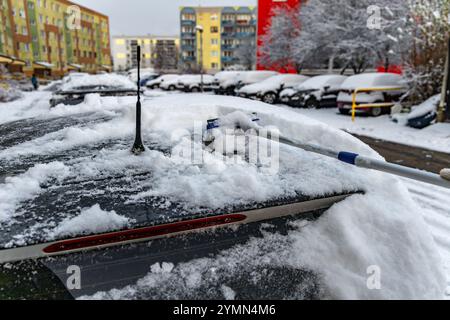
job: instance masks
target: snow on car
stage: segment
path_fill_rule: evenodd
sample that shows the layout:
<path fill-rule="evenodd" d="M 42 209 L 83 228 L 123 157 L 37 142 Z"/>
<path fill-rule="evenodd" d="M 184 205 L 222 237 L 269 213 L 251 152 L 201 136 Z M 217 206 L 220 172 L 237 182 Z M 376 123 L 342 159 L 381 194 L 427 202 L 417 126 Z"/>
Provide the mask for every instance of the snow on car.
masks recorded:
<path fill-rule="evenodd" d="M 214 81 L 214 77 L 206 74 L 202 75 L 196 74 L 198 75 L 192 75 L 184 77 L 178 79 L 177 88 L 178 89 L 187 92 L 199 92 L 202 90 L 202 86 L 203 86 L 203 90 L 207 90 L 208 91 L 212 90 L 212 88 Z"/>
<path fill-rule="evenodd" d="M 443 297 L 446 284 L 441 260 L 434 241 L 417 205 L 401 181 L 393 176 L 350 166 L 316 154 L 278 144 L 278 171 L 271 170 L 263 163 L 253 162 L 238 153 L 228 155 L 210 151 L 228 138 L 239 138 L 238 132 L 219 131 L 212 146 L 204 146 L 195 124 L 215 118 L 248 122 L 247 116 L 257 112 L 259 126 L 279 131 L 286 137 L 339 150 L 349 150 L 364 155 L 380 158 L 378 154 L 356 138 L 292 111 L 241 98 L 176 94 L 142 101 L 143 136 L 147 150 L 139 156 L 130 155 L 130 147 L 134 138 L 135 99 L 128 97 L 97 97 L 86 102 L 78 109 L 59 105 L 50 110 L 29 110 L 29 114 L 42 112 L 39 117 L 3 124 L 0 128 L 13 134 L 0 137 L 0 258 L 14 257 L 14 252 L 31 253 L 34 245 L 57 242 L 43 248 L 50 253 L 113 241 L 117 237 L 137 236 L 136 230 L 130 235 L 131 228 L 155 234 L 151 226 L 158 221 L 167 223 L 193 217 L 200 218 L 195 223 L 210 223 L 217 214 L 231 214 L 228 219 L 242 219 L 242 214 L 232 214 L 271 207 L 280 210 L 294 199 L 321 199 L 332 194 L 348 194 L 339 202 L 307 221 L 298 214 L 289 218 L 199 232 L 137 244 L 70 253 L 62 257 L 44 258 L 31 262 L 44 280 L 65 279 L 68 265 L 79 265 L 83 271 L 82 290 L 70 290 L 68 294 L 80 298 L 117 299 L 221 299 L 225 297 L 271 299 L 331 298 L 342 299 L 430 299 Z M 381 285 L 375 290 L 367 285 L 369 276 L 381 271 Z M 187 228 L 184 223 L 157 229 L 166 233 Z M 33 281 L 34 272 L 27 272 L 21 281 Z M 192 149 L 198 150 L 198 162 L 192 162 Z M 8 268 L 19 272 L 22 265 L 11 263 Z M 21 285 L 11 276 L 11 286 L 18 289 Z M 218 240 L 222 236 L 228 237 L 226 244 Z M 1 283 L 9 285 L 8 278 Z"/>
<path fill-rule="evenodd" d="M 179 77 L 179 75 L 175 74 L 165 74 L 167 75 L 163 75 L 153 80 L 151 80 L 146 83 L 146 87 L 150 89 L 154 89 L 159 88 L 162 83 L 166 81 L 170 81 L 175 79 Z"/>
<path fill-rule="evenodd" d="M 273 76 L 263 81 L 248 85 L 243 87 L 237 91 L 237 95 L 241 97 L 254 99 L 261 100 L 266 103 L 272 104 L 276 103 L 279 99 L 279 94 L 283 89 L 292 88 L 302 83 L 310 78 L 302 75 L 290 74 L 284 74 L 280 75 Z"/>
<path fill-rule="evenodd" d="M 172 91 L 177 90 L 179 80 L 183 80 L 183 79 L 191 77 L 191 75 L 187 75 L 185 74 L 183 75 L 179 75 L 176 77 L 172 77 L 168 79 L 167 79 L 159 85 L 159 88 L 168 91 Z"/>
<path fill-rule="evenodd" d="M 378 89 L 388 89 L 384 91 L 361 92 L 356 95 L 356 104 L 363 104 L 386 103 L 392 102 L 393 107 L 399 100 L 406 91 L 405 82 L 401 75 L 389 73 L 368 73 L 352 76 L 350 77 L 342 83 L 340 92 L 337 99 L 338 109 L 343 114 L 349 114 L 352 107 L 352 98 L 353 92 L 357 89 L 367 89 L 371 88 Z M 391 108 L 373 107 L 366 108 L 360 108 L 356 110 L 359 112 L 363 112 L 368 113 L 373 116 L 378 116 L 384 113 L 388 113 Z M 400 88 L 397 90 L 388 90 L 391 89 L 395 89 Z"/>
<path fill-rule="evenodd" d="M 414 128 L 422 129 L 432 124 L 435 119 L 436 121 L 438 106 L 441 100 L 441 95 L 435 95 L 414 108 L 413 106 L 411 113 L 408 114 L 407 119 L 407 125 Z"/>
<path fill-rule="evenodd" d="M 212 87 L 215 93 L 220 95 L 225 93 L 223 89 L 223 84 L 227 81 L 231 80 L 237 77 L 242 71 L 222 71 L 214 75 L 214 82 Z"/>
<path fill-rule="evenodd" d="M 53 107 L 61 103 L 64 104 L 76 105 L 82 102 L 87 94 L 97 93 L 103 96 L 116 95 L 121 96 L 132 95 L 136 95 L 137 86 L 126 77 L 118 74 L 99 74 L 95 75 L 85 74 L 72 74 L 63 79 L 63 82 L 58 91 L 54 93 L 50 101 L 51 106 Z"/>
<path fill-rule="evenodd" d="M 328 107 L 336 107 L 336 102 L 342 83 L 348 78 L 340 75 L 322 75 L 311 78 L 294 88 L 284 90 L 280 94 L 281 101 L 293 107 L 305 107 L 309 108 Z"/>
<path fill-rule="evenodd" d="M 221 90 L 227 95 L 236 95 L 236 90 L 241 88 L 247 85 L 259 82 L 269 78 L 278 74 L 277 72 L 269 71 L 242 71 L 232 79 L 228 79 L 221 84 Z"/>

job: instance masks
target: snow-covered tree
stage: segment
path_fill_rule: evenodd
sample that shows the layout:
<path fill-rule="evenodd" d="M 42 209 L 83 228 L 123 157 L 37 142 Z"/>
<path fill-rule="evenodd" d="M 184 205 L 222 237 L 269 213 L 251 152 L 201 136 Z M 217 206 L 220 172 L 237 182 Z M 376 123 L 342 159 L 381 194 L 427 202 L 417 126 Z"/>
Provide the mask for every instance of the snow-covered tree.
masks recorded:
<path fill-rule="evenodd" d="M 254 69 L 255 64 L 256 60 L 256 46 L 255 39 L 251 38 L 247 38 L 249 39 L 242 39 L 235 52 L 235 55 L 236 61 L 239 65 L 243 66 L 246 70 L 250 70 Z"/>
<path fill-rule="evenodd" d="M 387 67 L 392 63 L 399 63 L 408 45 L 408 35 L 405 31 L 410 10 L 406 0 L 310 0 L 301 7 L 298 15 L 301 31 L 295 43 L 295 59 L 319 59 L 319 64 L 326 54 L 331 65 L 334 58 L 342 62 L 344 68 L 352 68 L 355 73 L 360 73 L 371 66 L 382 64 Z"/>
<path fill-rule="evenodd" d="M 411 22 L 407 31 L 411 34 L 413 44 L 407 64 L 406 63 L 405 73 L 412 87 L 412 98 L 414 102 L 419 102 L 424 100 L 435 94 L 439 94 L 441 90 L 444 75 L 445 61 L 447 50 L 448 38 L 450 34 L 450 0 L 410 0 L 412 11 Z"/>
<path fill-rule="evenodd" d="M 274 67 L 285 69 L 293 67 L 300 71 L 305 59 L 299 59 L 295 54 L 295 43 L 300 31 L 300 26 L 297 17 L 298 12 L 284 7 L 276 7 L 272 13 L 273 14 L 270 26 L 266 31 L 265 35 L 262 39 L 262 45 L 259 53 L 262 64 L 268 67 Z"/>

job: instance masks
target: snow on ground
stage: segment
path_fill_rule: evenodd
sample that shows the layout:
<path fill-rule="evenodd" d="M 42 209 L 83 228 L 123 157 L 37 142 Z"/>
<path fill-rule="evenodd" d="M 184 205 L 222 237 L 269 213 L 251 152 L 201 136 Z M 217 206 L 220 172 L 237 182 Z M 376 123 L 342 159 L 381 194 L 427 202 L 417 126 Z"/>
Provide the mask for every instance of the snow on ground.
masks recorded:
<path fill-rule="evenodd" d="M 280 147 L 280 169 L 276 174 L 263 170 L 239 157 L 231 164 L 222 156 L 202 150 L 204 164 L 192 165 L 175 156 L 151 147 L 140 157 L 130 156 L 129 146 L 118 143 L 95 150 L 95 156 L 80 156 L 47 165 L 57 167 L 62 174 L 48 171 L 44 164 L 37 163 L 19 176 L 6 178 L 0 185 L 3 206 L 0 213 L 7 221 L 0 223 L 1 228 L 17 225 L 23 212 L 15 208 L 27 199 L 32 201 L 40 191 L 41 182 L 53 179 L 52 190 L 58 187 L 59 180 L 90 180 L 106 175 L 127 174 L 141 170 L 153 173 L 149 181 L 142 181 L 132 196 L 126 199 L 126 203 L 137 201 L 153 201 L 155 195 L 165 195 L 167 201 L 181 205 L 186 210 L 195 210 L 203 207 L 220 208 L 238 204 L 243 205 L 296 194 L 322 195 L 334 191 L 364 190 L 366 194 L 354 195 L 329 209 L 317 222 L 297 223 L 296 228 L 287 235 L 269 234 L 262 239 L 255 239 L 226 251 L 217 256 L 195 260 L 166 268 L 150 268 L 146 277 L 127 287 L 96 294 L 93 298 L 123 298 L 154 297 L 161 291 L 165 298 L 178 298 L 196 290 L 204 283 L 217 283 L 217 272 L 224 271 L 228 274 L 237 275 L 252 267 L 284 267 L 312 270 L 319 275 L 324 290 L 321 297 L 343 299 L 424 299 L 442 298 L 446 287 L 446 281 L 442 262 L 435 239 L 422 215 L 423 210 L 412 198 L 404 184 L 398 179 L 388 175 L 349 166 L 321 156 L 284 146 Z M 328 147 L 347 150 L 374 157 L 379 157 L 374 151 L 357 139 L 343 132 L 289 110 L 239 98 L 202 95 L 173 95 L 150 98 L 143 101 L 143 131 L 146 141 L 156 141 L 173 150 L 184 150 L 190 142 L 194 122 L 228 115 L 237 110 L 247 113 L 257 112 L 261 125 L 276 127 L 287 137 Z M 72 126 L 40 136 L 30 136 L 29 140 L 0 150 L 0 161 L 8 163 L 48 153 L 66 153 L 108 141 L 133 140 L 134 114 L 133 98 L 99 98 L 89 97 L 82 105 L 69 107 L 59 106 L 38 116 L 42 118 L 60 116 L 72 117 L 78 112 L 107 113 L 109 117 L 101 122 Z M 81 213 L 81 217 L 88 214 L 96 220 L 89 225 L 96 225 L 108 215 L 113 230 L 130 219 L 129 212 L 95 207 Z M 90 227 L 81 223 L 79 210 L 49 226 L 48 236 L 66 230 L 68 225 L 76 225 L 79 232 L 90 232 Z M 370 290 L 367 285 L 368 269 L 376 265 L 381 271 L 381 290 Z M 21 114 L 11 114 L 2 119 L 15 119 L 38 113 L 35 104 L 29 102 Z M 235 289 L 222 287 L 223 298 L 233 298 Z M 285 298 L 299 299 L 303 297 L 300 289 Z M 26 243 L 26 236 L 18 234 L 18 239 Z M 83 207 L 79 198 L 73 205 Z M 89 198 L 95 198 L 96 192 L 89 192 Z M 168 206 L 167 202 L 162 202 L 161 207 Z M 108 192 L 116 192 L 108 186 Z M 15 193 L 10 197 L 8 190 Z"/>
<path fill-rule="evenodd" d="M 283 105 L 279 105 L 286 110 L 294 111 L 305 116 L 321 121 L 335 128 L 341 129 L 356 134 L 366 136 L 403 144 L 420 147 L 432 150 L 450 153 L 450 124 L 441 124 L 433 125 L 424 129 L 420 130 L 404 126 L 391 121 L 388 115 L 381 116 L 376 118 L 363 116 L 357 116 L 354 123 L 349 116 L 338 114 L 337 109 L 320 109 L 316 110 L 304 109 L 295 109 Z"/>

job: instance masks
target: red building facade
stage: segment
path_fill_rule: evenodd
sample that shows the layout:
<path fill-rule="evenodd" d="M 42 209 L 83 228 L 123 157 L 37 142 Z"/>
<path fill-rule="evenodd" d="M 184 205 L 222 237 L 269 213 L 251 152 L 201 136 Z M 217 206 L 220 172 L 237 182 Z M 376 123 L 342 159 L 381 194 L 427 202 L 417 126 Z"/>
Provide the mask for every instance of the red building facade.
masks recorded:
<path fill-rule="evenodd" d="M 290 72 L 288 73 L 296 72 L 294 68 L 287 70 L 281 70 L 275 66 L 268 68 L 267 66 L 263 66 L 260 62 L 260 58 L 259 49 L 262 43 L 262 38 L 265 34 L 267 29 L 270 28 L 273 9 L 279 7 L 285 7 L 290 8 L 294 10 L 301 4 L 301 0 L 258 0 L 258 16 L 257 49 L 257 70 L 266 70 L 268 69 L 281 72 Z"/>

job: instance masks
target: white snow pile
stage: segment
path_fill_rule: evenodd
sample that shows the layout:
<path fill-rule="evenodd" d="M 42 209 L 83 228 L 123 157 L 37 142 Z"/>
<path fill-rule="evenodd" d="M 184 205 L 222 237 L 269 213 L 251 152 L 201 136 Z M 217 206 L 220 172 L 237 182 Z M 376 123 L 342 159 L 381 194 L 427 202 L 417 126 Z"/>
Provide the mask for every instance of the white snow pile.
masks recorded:
<path fill-rule="evenodd" d="M 407 118 L 408 119 L 412 119 L 420 117 L 425 115 L 429 113 L 436 113 L 438 105 L 440 101 L 441 97 L 441 95 L 436 95 L 432 97 L 425 101 L 421 104 L 412 108 L 412 110 L 409 114 Z"/>
<path fill-rule="evenodd" d="M 144 140 L 156 141 L 172 149 L 172 155 L 150 148 L 139 157 L 131 157 L 128 149 L 102 149 L 95 156 L 77 159 L 76 165 L 70 166 L 70 174 L 63 165 L 56 177 L 69 175 L 82 179 L 137 168 L 153 174 L 150 182 L 143 181 L 131 202 L 163 195 L 168 201 L 190 208 L 216 208 L 276 199 L 301 193 L 308 195 L 322 195 L 334 192 L 362 190 L 365 194 L 355 195 L 334 206 L 315 222 L 294 224 L 295 229 L 286 236 L 268 233 L 264 238 L 251 240 L 247 244 L 237 246 L 214 257 L 194 260 L 179 265 L 148 269 L 150 274 L 130 286 L 96 294 L 93 298 L 119 298 L 134 299 L 147 292 L 163 291 L 170 298 L 184 297 L 185 293 L 197 290 L 202 283 L 217 281 L 213 270 L 223 270 L 236 275 L 252 266 L 273 267 L 286 266 L 291 268 L 312 270 L 320 276 L 325 298 L 348 299 L 442 299 L 446 285 L 441 259 L 430 231 L 422 216 L 421 211 L 401 181 L 392 176 L 343 164 L 335 160 L 285 146 L 280 146 L 279 170 L 275 173 L 250 162 L 237 155 L 235 161 L 229 162 L 223 155 L 201 150 L 202 164 L 191 164 L 177 151 L 191 150 L 192 136 L 195 121 L 201 121 L 205 127 L 207 119 L 230 117 L 239 117 L 256 112 L 262 126 L 280 130 L 281 134 L 289 138 L 338 150 L 344 150 L 379 158 L 378 154 L 359 140 L 341 131 L 292 111 L 254 101 L 231 97 L 175 94 L 143 101 L 142 118 Z M 34 154 L 58 152 L 78 146 L 118 138 L 129 138 L 132 142 L 134 129 L 134 106 L 131 99 L 116 101 L 113 119 L 83 127 L 69 127 L 3 150 L 0 154 L 0 159 L 16 159 Z M 14 210 L 20 202 L 34 197 L 39 191 L 39 182 L 48 177 L 49 173 L 34 177 L 31 169 L 24 174 L 0 184 L 0 215 L 6 219 L 20 213 Z M 70 230 L 80 232 L 99 228 L 102 220 L 108 228 L 127 223 L 121 213 L 102 212 L 98 206 L 79 213 L 78 217 L 72 218 L 57 227 L 63 235 Z M 369 271 L 374 268 L 381 271 L 379 290 L 366 285 L 373 275 Z M 91 106 L 87 100 L 80 109 L 98 111 L 97 97 Z M 224 288 L 223 296 L 231 299 L 238 288 Z M 302 298 L 300 293 L 291 298 Z M 108 100 L 100 99 L 102 105 Z"/>
<path fill-rule="evenodd" d="M 51 237 L 67 236 L 84 234 L 103 233 L 112 230 L 119 230 L 129 225 L 130 219 L 117 214 L 115 211 L 103 211 L 98 204 L 97 204 L 89 208 L 82 210 L 80 214 L 72 218 L 67 218 L 60 223 L 52 232 Z"/>
<path fill-rule="evenodd" d="M 61 90 L 64 91 L 74 90 L 81 87 L 97 87 L 101 86 L 115 88 L 135 90 L 136 88 L 136 84 L 126 77 L 121 75 L 115 74 L 99 74 L 95 75 L 85 74 L 84 75 L 75 77 L 71 77 L 69 81 L 65 82 L 61 87 Z"/>

